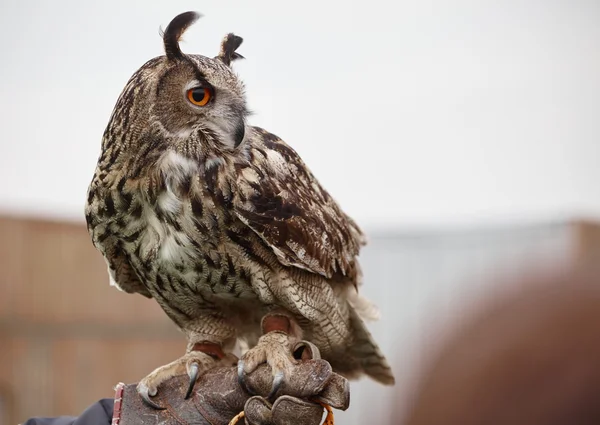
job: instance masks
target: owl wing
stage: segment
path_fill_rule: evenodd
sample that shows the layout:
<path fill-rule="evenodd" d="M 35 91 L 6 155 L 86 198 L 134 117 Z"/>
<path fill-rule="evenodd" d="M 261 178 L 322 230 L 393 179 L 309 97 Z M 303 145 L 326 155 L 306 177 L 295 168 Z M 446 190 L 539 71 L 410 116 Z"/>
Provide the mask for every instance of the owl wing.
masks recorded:
<path fill-rule="evenodd" d="M 249 165 L 238 168 L 237 177 L 238 194 L 234 199 L 234 209 L 238 218 L 260 236 L 276 255 L 283 265 L 298 267 L 329 278 L 339 273 L 355 278 L 356 270 L 356 257 L 365 241 L 364 235 L 354 221 L 342 211 L 333 198 L 324 190 L 296 152 L 279 138 L 259 128 L 254 128 L 255 135 L 248 149 Z"/>
<path fill-rule="evenodd" d="M 152 296 L 145 286 L 140 280 L 130 264 L 129 259 L 126 253 L 122 248 L 121 243 L 111 231 L 111 225 L 114 220 L 106 215 L 107 209 L 106 204 L 100 201 L 101 197 L 97 196 L 99 191 L 94 181 L 88 190 L 88 203 L 86 204 L 85 213 L 88 231 L 92 239 L 92 243 L 101 253 L 107 265 L 110 285 L 115 287 L 120 290 L 129 293 L 138 293 L 148 298 L 152 298 Z"/>
<path fill-rule="evenodd" d="M 116 288 L 128 293 L 138 293 L 148 298 L 152 298 L 151 294 L 139 279 L 130 264 L 124 252 L 117 246 L 111 247 L 111 249 L 105 249 L 108 247 L 104 246 L 99 249 L 102 253 L 107 264 L 110 281 L 109 282 L 111 286 L 115 286 Z"/>

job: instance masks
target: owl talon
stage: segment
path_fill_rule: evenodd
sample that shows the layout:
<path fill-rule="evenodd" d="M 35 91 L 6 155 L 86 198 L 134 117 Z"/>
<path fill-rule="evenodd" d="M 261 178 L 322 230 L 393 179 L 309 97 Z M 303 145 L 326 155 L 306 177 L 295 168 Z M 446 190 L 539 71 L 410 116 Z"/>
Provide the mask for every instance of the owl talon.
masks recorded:
<path fill-rule="evenodd" d="M 292 344 L 289 336 L 285 332 L 277 331 L 272 331 L 260 337 L 257 345 L 246 352 L 238 362 L 238 380 L 242 388 L 248 393 L 252 395 L 257 395 L 247 387 L 245 380 L 246 374 L 251 374 L 260 364 L 267 363 L 270 367 L 273 375 L 273 380 L 270 391 L 267 397 L 268 400 L 273 399 L 290 373 L 297 361 L 292 354 Z"/>
<path fill-rule="evenodd" d="M 238 382 L 241 387 L 244 391 L 252 396 L 259 395 L 253 391 L 246 385 L 245 378 L 246 373 L 244 369 L 245 364 L 243 360 L 239 360 L 238 365 L 237 374 L 238 372 Z M 281 370 L 275 374 L 271 389 L 266 399 L 270 401 L 274 397 L 281 387 L 285 379 L 285 375 Z"/>
<path fill-rule="evenodd" d="M 190 379 L 188 387 L 185 396 L 186 399 L 190 397 L 193 391 L 197 378 L 203 373 L 219 364 L 211 355 L 201 351 L 190 351 L 181 357 L 166 365 L 160 367 L 156 369 L 138 383 L 137 390 L 144 402 L 150 406 L 159 409 L 163 409 L 149 398 L 155 396 L 164 382 L 175 376 L 187 373 Z"/>
<path fill-rule="evenodd" d="M 240 359 L 238 362 L 237 372 L 238 376 L 238 382 L 240 386 L 244 391 L 252 396 L 258 395 L 248 387 L 245 382 L 245 365 L 244 361 Z"/>
<path fill-rule="evenodd" d="M 199 366 L 197 363 L 193 363 L 189 366 L 188 375 L 190 379 L 187 391 L 185 396 L 184 399 L 188 399 L 192 393 L 193 390 L 197 379 L 199 374 Z"/>
<path fill-rule="evenodd" d="M 275 375 L 270 392 L 267 397 L 267 400 L 271 401 L 279 390 L 284 381 L 285 376 L 283 372 L 281 371 Z"/>
<path fill-rule="evenodd" d="M 148 406 L 157 410 L 165 410 L 165 408 L 159 405 L 150 399 L 149 390 L 149 388 L 145 386 L 140 386 L 142 387 L 138 387 L 138 392 L 144 403 L 148 405 Z"/>

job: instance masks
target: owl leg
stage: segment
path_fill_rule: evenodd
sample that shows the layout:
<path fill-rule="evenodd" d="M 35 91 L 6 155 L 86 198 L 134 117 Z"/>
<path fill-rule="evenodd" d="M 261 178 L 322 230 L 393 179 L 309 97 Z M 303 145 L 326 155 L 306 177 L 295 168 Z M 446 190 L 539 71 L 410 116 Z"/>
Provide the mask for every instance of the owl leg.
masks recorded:
<path fill-rule="evenodd" d="M 159 409 L 164 409 L 149 398 L 157 395 L 159 386 L 173 376 L 187 374 L 190 379 L 185 398 L 189 398 L 197 380 L 204 372 L 215 367 L 235 365 L 237 358 L 232 354 L 225 354 L 222 347 L 230 345 L 234 335 L 234 331 L 219 318 L 211 317 L 187 325 L 183 330 L 187 334 L 188 342 L 186 353 L 181 357 L 166 365 L 157 368 L 138 383 L 137 390 L 145 403 L 154 408 Z"/>
<path fill-rule="evenodd" d="M 292 348 L 301 338 L 301 330 L 292 317 L 281 313 L 273 313 L 264 317 L 262 321 L 262 326 L 263 334 L 259 339 L 257 345 L 245 353 L 238 362 L 238 379 L 242 387 L 249 393 L 254 393 L 245 385 L 245 375 L 252 372 L 261 364 L 267 362 L 271 368 L 273 375 L 273 383 L 270 393 L 267 398 L 270 399 L 275 395 L 297 361 L 293 356 Z"/>

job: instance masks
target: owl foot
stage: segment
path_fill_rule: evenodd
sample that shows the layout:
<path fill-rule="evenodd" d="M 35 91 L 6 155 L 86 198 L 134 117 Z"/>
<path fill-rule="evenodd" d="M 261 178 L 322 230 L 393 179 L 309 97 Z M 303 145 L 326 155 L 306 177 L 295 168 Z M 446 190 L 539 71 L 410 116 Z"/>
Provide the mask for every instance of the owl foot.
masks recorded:
<path fill-rule="evenodd" d="M 292 339 L 287 333 L 280 331 L 272 331 L 260 337 L 257 345 L 245 353 L 238 362 L 238 380 L 243 389 L 251 395 L 256 395 L 253 391 L 248 388 L 245 382 L 245 375 L 251 373 L 261 364 L 266 362 L 271 368 L 273 376 L 273 381 L 271 389 L 267 399 L 272 399 L 282 385 L 296 363 L 296 360 L 293 355 L 292 344 Z"/>
<path fill-rule="evenodd" d="M 157 395 L 159 385 L 172 377 L 186 373 L 190 379 L 185 398 L 189 398 L 199 376 L 206 371 L 220 364 L 219 360 L 225 357 L 219 347 L 220 356 L 216 354 L 213 346 L 211 350 L 206 348 L 215 344 L 196 344 L 192 350 L 180 358 L 166 365 L 160 367 L 156 369 L 138 383 L 137 390 L 144 402 L 151 407 L 160 410 L 165 409 L 149 398 Z"/>

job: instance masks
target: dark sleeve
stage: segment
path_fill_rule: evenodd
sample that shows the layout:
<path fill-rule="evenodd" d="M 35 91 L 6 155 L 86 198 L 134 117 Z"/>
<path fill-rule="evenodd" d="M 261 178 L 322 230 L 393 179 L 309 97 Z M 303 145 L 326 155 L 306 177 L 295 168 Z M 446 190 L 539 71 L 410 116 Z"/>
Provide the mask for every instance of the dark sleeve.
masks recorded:
<path fill-rule="evenodd" d="M 102 399 L 87 408 L 79 417 L 73 416 L 63 416 L 51 418 L 39 417 L 29 418 L 23 425 L 110 425 L 112 421 L 114 399 Z"/>

